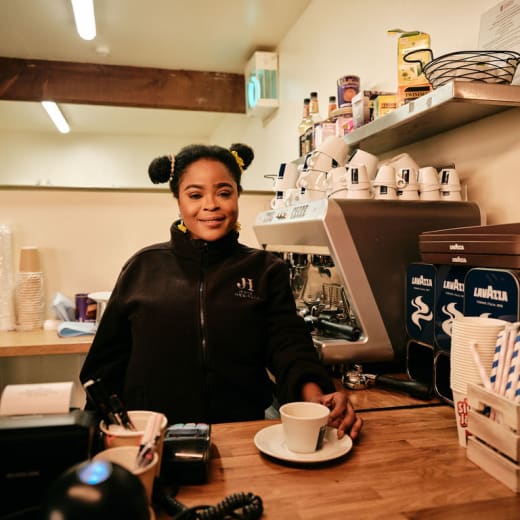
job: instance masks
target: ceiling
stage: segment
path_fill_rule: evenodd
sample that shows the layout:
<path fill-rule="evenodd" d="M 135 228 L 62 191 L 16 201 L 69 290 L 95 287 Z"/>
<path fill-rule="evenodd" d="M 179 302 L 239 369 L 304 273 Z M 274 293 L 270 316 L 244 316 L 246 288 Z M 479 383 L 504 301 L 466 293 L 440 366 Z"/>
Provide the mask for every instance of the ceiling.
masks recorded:
<path fill-rule="evenodd" d="M 218 72 L 243 73 L 246 63 L 255 50 L 275 51 L 280 42 L 312 0 L 94 0 L 96 17 L 97 35 L 93 41 L 82 40 L 76 33 L 70 0 L 0 0 L 0 56 L 4 57 L 78 62 Z M 174 135 L 176 128 L 181 128 L 184 134 L 207 137 L 225 116 L 218 113 L 78 105 L 63 105 L 62 108 L 74 132 L 90 132 L 127 133 Z M 0 100 L 0 130 L 55 131 L 38 103 Z"/>

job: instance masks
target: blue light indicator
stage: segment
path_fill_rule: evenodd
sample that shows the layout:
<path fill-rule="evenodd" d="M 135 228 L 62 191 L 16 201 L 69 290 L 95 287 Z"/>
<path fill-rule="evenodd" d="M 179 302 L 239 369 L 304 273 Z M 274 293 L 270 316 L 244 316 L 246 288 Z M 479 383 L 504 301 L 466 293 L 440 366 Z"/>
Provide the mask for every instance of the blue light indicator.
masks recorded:
<path fill-rule="evenodd" d="M 78 474 L 79 480 L 85 484 L 90 485 L 95 485 L 99 484 L 103 482 L 111 475 L 112 471 L 112 466 L 110 462 L 103 460 L 97 460 L 89 463 L 80 470 Z"/>
<path fill-rule="evenodd" d="M 249 76 L 247 87 L 247 101 L 248 107 L 253 108 L 256 106 L 261 96 L 261 88 L 260 83 L 256 75 L 254 73 Z"/>

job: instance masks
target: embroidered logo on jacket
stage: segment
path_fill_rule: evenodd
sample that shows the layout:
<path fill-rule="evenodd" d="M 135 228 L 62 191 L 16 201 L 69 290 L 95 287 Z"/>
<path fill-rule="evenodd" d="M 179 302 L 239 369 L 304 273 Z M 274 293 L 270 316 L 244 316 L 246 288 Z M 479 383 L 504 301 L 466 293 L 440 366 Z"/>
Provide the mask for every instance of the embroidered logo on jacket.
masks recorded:
<path fill-rule="evenodd" d="M 248 278 L 242 277 L 236 284 L 237 290 L 234 294 L 240 298 L 251 299 L 256 299 L 253 280 L 252 278 Z"/>

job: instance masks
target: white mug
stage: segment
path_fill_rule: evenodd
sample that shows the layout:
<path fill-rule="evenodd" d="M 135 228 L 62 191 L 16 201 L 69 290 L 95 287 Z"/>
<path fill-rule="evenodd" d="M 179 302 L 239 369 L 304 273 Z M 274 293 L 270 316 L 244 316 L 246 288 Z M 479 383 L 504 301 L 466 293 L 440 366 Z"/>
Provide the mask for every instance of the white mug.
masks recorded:
<path fill-rule="evenodd" d="M 379 160 L 377 156 L 359 149 L 357 149 L 350 158 L 348 162 L 348 166 L 357 166 L 364 165 L 368 174 L 369 180 L 373 180 L 375 177 Z"/>
<path fill-rule="evenodd" d="M 344 166 L 346 163 L 349 147 L 343 138 L 336 136 L 331 135 L 324 139 L 321 144 L 317 147 L 316 151 L 321 153 L 327 156 L 332 159 L 337 163 L 336 166 Z M 332 164 L 327 170 L 333 167 Z"/>
<path fill-rule="evenodd" d="M 285 202 L 285 198 L 284 191 L 277 191 L 275 197 L 271 199 L 270 204 L 271 208 L 274 209 L 279 209 L 285 207 L 286 203 Z"/>
<path fill-rule="evenodd" d="M 396 174 L 396 185 L 399 190 L 418 190 L 417 175 L 417 170 L 410 168 L 400 168 Z"/>
<path fill-rule="evenodd" d="M 321 448 L 326 431 L 330 410 L 325 406 L 318 403 L 302 401 L 285 403 L 280 408 L 280 414 L 284 437 L 285 444 L 290 451 L 297 453 L 313 453 Z"/>
<path fill-rule="evenodd" d="M 294 163 L 288 162 L 290 163 L 281 163 L 279 169 L 277 177 L 276 176 L 274 187 L 276 191 L 281 191 L 289 189 L 295 187 L 299 174 L 297 167 Z"/>
<path fill-rule="evenodd" d="M 378 185 L 374 187 L 374 198 L 380 200 L 397 200 L 397 191 L 395 187 L 396 186 Z"/>
<path fill-rule="evenodd" d="M 373 182 L 373 186 L 381 186 L 396 187 L 396 179 L 395 170 L 393 166 L 389 165 L 381 165 L 378 170 L 375 178 Z"/>
<path fill-rule="evenodd" d="M 392 166 L 397 173 L 401 168 L 405 168 L 412 169 L 418 172 L 419 166 L 416 162 L 410 155 L 406 153 L 402 153 L 384 161 L 380 165 L 380 166 L 384 165 L 388 165 Z"/>

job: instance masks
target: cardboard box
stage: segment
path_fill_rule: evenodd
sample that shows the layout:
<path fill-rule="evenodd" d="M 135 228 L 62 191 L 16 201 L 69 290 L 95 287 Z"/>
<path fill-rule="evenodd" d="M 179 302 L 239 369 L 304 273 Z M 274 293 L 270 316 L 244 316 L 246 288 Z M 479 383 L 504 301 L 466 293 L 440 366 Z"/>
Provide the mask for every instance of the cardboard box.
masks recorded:
<path fill-rule="evenodd" d="M 401 32 L 398 40 L 397 61 L 397 83 L 398 87 L 397 96 L 397 107 L 401 106 L 433 90 L 422 70 L 422 66 L 431 61 L 431 54 L 428 52 L 418 52 L 413 55 L 413 60 L 419 60 L 423 63 L 405 61 L 404 58 L 409 52 L 425 49 L 430 49 L 430 36 L 426 33 L 419 31 L 413 31 L 409 32 Z"/>
<path fill-rule="evenodd" d="M 391 112 L 397 108 L 397 98 L 396 94 L 383 94 L 377 96 L 374 101 L 373 119 L 376 119 L 385 115 Z"/>

